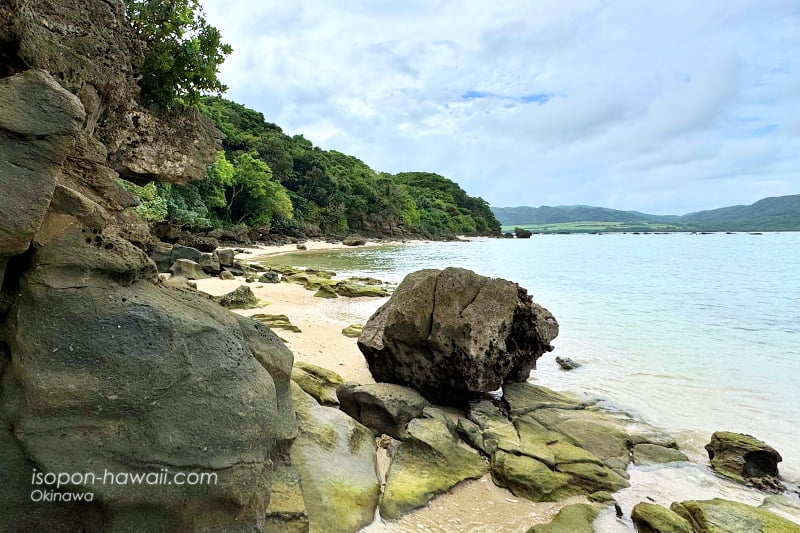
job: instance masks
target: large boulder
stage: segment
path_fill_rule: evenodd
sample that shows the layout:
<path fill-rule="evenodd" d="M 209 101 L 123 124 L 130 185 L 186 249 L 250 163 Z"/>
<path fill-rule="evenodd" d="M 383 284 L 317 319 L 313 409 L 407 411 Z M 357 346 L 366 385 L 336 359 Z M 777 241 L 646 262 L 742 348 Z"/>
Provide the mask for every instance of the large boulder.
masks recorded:
<path fill-rule="evenodd" d="M 713 434 L 711 440 L 705 447 L 709 457 L 712 469 L 719 474 L 741 483 L 752 483 L 761 488 L 780 492 L 784 489 L 778 478 L 778 463 L 782 461 L 782 457 L 774 448 L 750 435 L 721 431 Z"/>
<path fill-rule="evenodd" d="M 297 434 L 289 390 L 292 354 L 270 330 L 256 321 L 220 311 L 216 303 L 190 292 L 170 290 L 155 283 L 156 268 L 143 252 L 111 232 L 97 232 L 101 244 L 86 242 L 87 228 L 61 214 L 49 214 L 36 238 L 29 267 L 19 280 L 19 293 L 5 323 L 11 360 L 3 374 L 0 418 L 14 431 L 3 438 L 23 449 L 26 457 L 40 472 L 104 472 L 146 474 L 167 469 L 172 473 L 213 472 L 217 483 L 194 485 L 149 485 L 76 483 L 69 486 L 70 492 L 94 494 L 94 502 L 85 513 L 73 510 L 73 520 L 89 531 L 100 530 L 94 519 L 101 508 L 108 525 L 102 531 L 160 531 L 165 530 L 246 531 L 262 522 L 270 494 L 271 450 L 275 443 L 292 439 Z M 1 509 L 0 531 L 30 530 L 35 524 L 49 524 L 53 515 L 40 509 L 33 516 L 22 506 Z M 1 501 L 17 491 L 31 492 L 30 476 L 17 486 L 0 485 Z M 24 467 L 17 461 L 14 471 Z"/>
<path fill-rule="evenodd" d="M 384 493 L 380 506 L 381 516 L 386 519 L 396 519 L 412 510 L 425 505 L 437 495 L 445 492 L 463 480 L 479 478 L 489 470 L 486 462 L 479 455 L 460 446 L 456 437 L 445 422 L 437 418 L 417 418 L 409 423 L 405 440 L 399 444 L 394 452 L 387 476 Z"/>
<path fill-rule="evenodd" d="M 259 302 L 248 285 L 241 285 L 229 293 L 220 296 L 215 298 L 221 306 L 233 309 L 245 309 L 257 307 Z"/>
<path fill-rule="evenodd" d="M 301 487 L 309 522 L 309 533 L 353 533 L 372 522 L 380 495 L 380 481 L 378 477 L 376 447 L 374 439 L 370 430 L 337 409 L 320 405 L 295 384 L 291 387 L 298 421 L 299 434 L 291 449 L 291 459 L 299 474 Z"/>
<path fill-rule="evenodd" d="M 442 270 L 427 269 L 409 274 L 397 288 L 390 300 L 369 319 L 358 339 L 358 345 L 363 353 L 376 380 L 411 386 L 435 403 L 444 404 L 458 404 L 487 392 L 497 390 L 503 383 L 526 380 L 540 355 L 553 349 L 550 343 L 558 334 L 558 324 L 549 311 L 533 302 L 527 292 L 517 284 L 502 279 L 486 278 L 466 269 L 449 268 Z"/>

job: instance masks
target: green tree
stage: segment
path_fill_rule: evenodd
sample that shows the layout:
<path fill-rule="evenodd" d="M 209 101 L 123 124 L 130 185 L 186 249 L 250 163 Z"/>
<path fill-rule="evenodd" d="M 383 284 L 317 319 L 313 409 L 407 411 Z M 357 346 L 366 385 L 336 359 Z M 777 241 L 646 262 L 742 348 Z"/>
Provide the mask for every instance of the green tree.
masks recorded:
<path fill-rule="evenodd" d="M 292 214 L 292 203 L 286 190 L 273 179 L 272 173 L 268 165 L 250 153 L 243 153 L 235 159 L 232 173 L 224 172 L 219 174 L 219 178 L 226 187 L 227 210 L 231 221 L 235 223 L 246 223 L 252 225 L 267 225 L 271 223 L 273 217 L 291 218 Z"/>
<path fill-rule="evenodd" d="M 166 109 L 177 105 L 198 106 L 200 96 L 205 93 L 222 93 L 228 88 L 218 80 L 219 66 L 232 51 L 230 46 L 222 42 L 219 30 L 207 23 L 199 0 L 124 0 L 128 19 L 143 45 L 144 59 L 139 75 L 143 98 Z"/>

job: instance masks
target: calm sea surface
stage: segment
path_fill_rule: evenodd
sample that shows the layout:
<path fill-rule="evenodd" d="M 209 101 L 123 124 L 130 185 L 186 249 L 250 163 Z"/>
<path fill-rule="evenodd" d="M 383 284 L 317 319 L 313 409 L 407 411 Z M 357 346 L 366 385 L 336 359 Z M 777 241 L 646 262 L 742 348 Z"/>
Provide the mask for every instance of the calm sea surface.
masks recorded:
<path fill-rule="evenodd" d="M 551 388 L 586 391 L 639 414 L 649 422 L 677 433 L 681 442 L 698 451 L 715 429 L 750 433 L 776 447 L 782 454 L 781 474 L 794 481 L 800 480 L 800 273 L 800 233 L 752 235 L 719 233 L 707 235 L 674 234 L 536 235 L 529 240 L 501 239 L 359 249 L 283 256 L 280 261 L 299 266 L 324 266 L 342 273 L 353 272 L 398 282 L 408 273 L 422 268 L 465 267 L 484 275 L 512 280 L 527 288 L 537 302 L 550 309 L 561 325 L 555 351 L 542 358 L 532 378 Z M 584 365 L 572 373 L 559 370 L 554 361 L 555 354 L 570 357 Z"/>

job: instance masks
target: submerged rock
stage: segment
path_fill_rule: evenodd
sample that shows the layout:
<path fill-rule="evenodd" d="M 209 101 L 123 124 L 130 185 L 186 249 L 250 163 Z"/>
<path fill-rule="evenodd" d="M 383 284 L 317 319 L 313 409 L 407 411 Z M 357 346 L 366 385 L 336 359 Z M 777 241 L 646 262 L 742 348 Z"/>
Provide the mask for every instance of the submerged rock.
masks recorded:
<path fill-rule="evenodd" d="M 569 358 L 557 356 L 555 359 L 557 363 L 562 370 L 568 371 L 576 369 L 581 367 L 581 364 Z"/>
<path fill-rule="evenodd" d="M 709 500 L 674 502 L 670 509 L 687 520 L 697 533 L 773 533 L 800 533 L 800 524 L 794 523 L 766 510 L 737 502 L 720 499 Z"/>
<path fill-rule="evenodd" d="M 782 491 L 784 487 L 778 478 L 778 469 L 777 464 L 782 461 L 781 455 L 772 447 L 750 435 L 722 431 L 713 433 L 711 440 L 705 447 L 709 457 L 712 469 L 719 474 L 741 483 L 752 483 L 762 489 L 777 491 Z"/>
<path fill-rule="evenodd" d="M 358 344 L 376 380 L 397 383 L 413 387 L 434 402 L 442 404 L 458 404 L 499 388 L 503 383 L 526 380 L 538 357 L 552 349 L 550 342 L 558 333 L 558 324 L 548 310 L 532 302 L 526 291 L 514 283 L 505 280 L 488 278 L 465 269 L 448 268 L 444 270 L 424 270 L 409 274 L 397 288 L 391 299 L 370 318 L 359 337 Z"/>
<path fill-rule="evenodd" d="M 424 410 L 429 404 L 427 400 L 414 390 L 400 385 L 386 383 L 364 384 L 346 383 L 338 388 L 337 395 L 343 411 L 371 429 L 376 437 L 385 434 L 401 440 L 406 437 L 406 425 L 413 419 L 421 416 Z"/>
<path fill-rule="evenodd" d="M 459 445 L 457 440 L 444 421 L 434 418 L 417 418 L 408 423 L 406 439 L 399 444 L 394 452 L 387 476 L 384 493 L 380 506 L 381 516 L 386 519 L 396 519 L 412 510 L 425 505 L 436 496 L 448 490 L 460 482 L 469 479 L 475 479 L 484 475 L 488 469 L 485 460 L 475 453 Z"/>

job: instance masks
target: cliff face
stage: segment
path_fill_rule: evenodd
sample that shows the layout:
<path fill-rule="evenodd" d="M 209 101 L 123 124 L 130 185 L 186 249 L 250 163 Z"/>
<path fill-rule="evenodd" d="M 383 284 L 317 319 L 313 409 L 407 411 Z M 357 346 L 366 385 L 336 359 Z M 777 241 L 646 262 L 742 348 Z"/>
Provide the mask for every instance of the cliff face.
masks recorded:
<path fill-rule="evenodd" d="M 128 209 L 135 200 L 116 183 L 119 176 L 140 183 L 151 181 L 181 183 L 201 177 L 219 145 L 212 124 L 189 111 L 162 118 L 142 107 L 133 75 L 143 56 L 123 19 L 123 4 L 117 0 L 6 0 L 0 8 L 0 532 L 47 528 L 57 531 L 249 531 L 262 525 L 269 498 L 273 446 L 294 439 L 296 429 L 289 391 L 292 356 L 272 332 L 259 323 L 222 312 L 217 305 L 193 293 L 161 287 L 155 266 L 145 253 L 152 242 L 147 226 Z M 32 490 L 52 491 L 54 486 L 32 486 L 32 472 L 93 473 L 153 473 L 166 469 L 171 473 L 215 472 L 216 484 L 194 486 L 95 484 L 76 477 L 59 491 L 94 494 L 91 503 L 44 503 L 32 501 Z"/>

